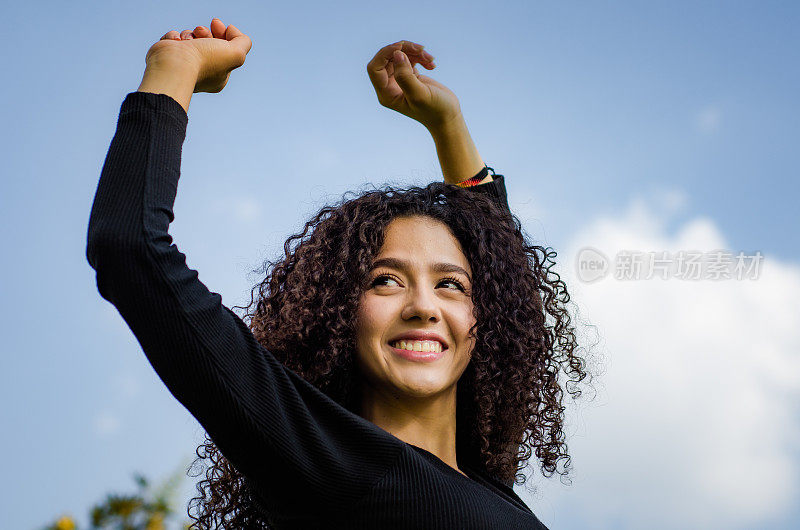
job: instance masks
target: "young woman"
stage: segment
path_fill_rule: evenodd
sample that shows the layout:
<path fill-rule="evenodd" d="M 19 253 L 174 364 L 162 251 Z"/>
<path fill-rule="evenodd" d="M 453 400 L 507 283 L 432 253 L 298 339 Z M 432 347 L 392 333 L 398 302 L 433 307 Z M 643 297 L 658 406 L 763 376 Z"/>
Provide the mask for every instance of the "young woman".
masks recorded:
<path fill-rule="evenodd" d="M 251 49 L 250 38 L 215 18 L 207 28 L 167 33 L 148 50 L 142 85 L 123 100 L 116 131 L 103 167 L 89 222 L 87 259 L 96 272 L 99 294 L 116 306 L 163 382 L 208 432 L 197 454 L 212 460 L 195 503 L 199 528 L 531 529 L 545 527 L 511 488 L 526 477 L 517 474 L 534 453 L 547 477 L 561 460 L 569 461 L 564 440 L 561 369 L 577 383 L 586 376 L 565 305 L 570 300 L 563 282 L 551 271 L 553 251 L 528 244 L 508 209 L 503 175 L 489 175 L 470 138 L 455 95 L 441 84 L 416 72 L 416 63 L 433 70 L 433 58 L 419 46 L 406 40 L 381 48 L 367 66 L 380 103 L 421 122 L 434 137 L 445 180 L 422 187 L 376 190 L 323 209 L 285 244 L 285 258 L 269 264 L 243 321 L 197 278 L 169 234 L 192 93 L 220 91 Z"/>

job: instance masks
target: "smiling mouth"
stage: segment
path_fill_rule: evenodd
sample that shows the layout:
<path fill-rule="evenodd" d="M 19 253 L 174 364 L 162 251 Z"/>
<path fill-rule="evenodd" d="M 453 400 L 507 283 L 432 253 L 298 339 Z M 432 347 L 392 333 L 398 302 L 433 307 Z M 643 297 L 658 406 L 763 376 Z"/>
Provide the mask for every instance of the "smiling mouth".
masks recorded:
<path fill-rule="evenodd" d="M 399 340 L 388 343 L 390 346 L 398 350 L 419 353 L 432 353 L 436 354 L 441 353 L 447 349 L 443 347 L 443 344 L 438 341 L 432 340 L 426 340 L 422 341 L 416 340 Z"/>
<path fill-rule="evenodd" d="M 443 345 L 437 341 L 394 341 L 388 344 L 395 355 L 408 361 L 426 363 L 435 361 L 443 357 L 447 349 L 443 349 Z M 432 344 L 424 344 L 426 343 L 434 343 Z M 427 352 L 424 348 L 428 348 Z"/>

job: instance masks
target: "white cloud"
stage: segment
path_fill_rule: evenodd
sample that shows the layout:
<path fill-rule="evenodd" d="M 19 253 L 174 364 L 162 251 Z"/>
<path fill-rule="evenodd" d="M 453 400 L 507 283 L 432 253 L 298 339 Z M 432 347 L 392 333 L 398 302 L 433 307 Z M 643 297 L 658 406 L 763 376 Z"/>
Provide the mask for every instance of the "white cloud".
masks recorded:
<path fill-rule="evenodd" d="M 260 217 L 262 208 L 260 203 L 255 198 L 249 197 L 237 197 L 234 202 L 234 213 L 239 220 L 244 222 L 257 220 Z"/>
<path fill-rule="evenodd" d="M 663 214 L 668 216 L 682 211 L 686 206 L 688 202 L 688 197 L 684 191 L 667 189 L 660 192 L 658 195 L 663 212 Z"/>
<path fill-rule="evenodd" d="M 230 196 L 222 196 L 214 198 L 211 204 L 212 208 L 212 212 L 216 215 L 221 215 L 227 217 L 232 217 L 239 222 L 246 223 L 256 221 L 261 217 L 262 211 L 262 206 L 257 197 L 253 197 L 240 195 L 232 195 Z"/>
<path fill-rule="evenodd" d="M 121 427 L 121 422 L 118 416 L 106 410 L 99 412 L 94 416 L 92 424 L 93 432 L 99 437 L 109 437 L 119 432 Z"/>
<path fill-rule="evenodd" d="M 113 378 L 113 387 L 119 395 L 127 400 L 135 398 L 141 393 L 141 386 L 140 382 L 134 374 L 126 373 L 118 373 Z"/>
<path fill-rule="evenodd" d="M 719 130 L 722 115 L 720 109 L 717 107 L 712 105 L 704 108 L 697 112 L 694 117 L 694 124 L 697 131 L 707 134 L 713 133 Z"/>
<path fill-rule="evenodd" d="M 561 272 L 583 319 L 597 326 L 606 363 L 593 403 L 583 398 L 570 409 L 569 446 L 575 468 L 572 487 L 535 477 L 540 492 L 526 499 L 545 524 L 561 529 L 572 523 L 581 528 L 754 528 L 791 510 L 800 496 L 800 328 L 800 267 L 766 255 L 758 280 L 683 281 L 679 279 L 622 281 L 611 276 L 591 284 L 576 280 L 574 258 L 582 247 L 594 247 L 612 259 L 619 250 L 667 251 L 690 250 L 708 251 L 729 248 L 725 239 L 711 219 L 699 218 L 686 222 L 673 234 L 666 233 L 663 204 L 673 201 L 667 196 L 661 201 L 634 200 L 628 210 L 618 217 L 597 219 L 580 232 L 559 255 Z"/>

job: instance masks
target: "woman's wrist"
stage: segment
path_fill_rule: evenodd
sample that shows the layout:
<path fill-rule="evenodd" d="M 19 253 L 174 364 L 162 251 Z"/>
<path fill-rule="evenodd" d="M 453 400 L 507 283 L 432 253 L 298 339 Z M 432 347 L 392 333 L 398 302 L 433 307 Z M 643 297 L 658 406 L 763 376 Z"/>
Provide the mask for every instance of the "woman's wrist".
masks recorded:
<path fill-rule="evenodd" d="M 187 113 L 199 72 L 198 66 L 190 62 L 177 61 L 171 62 L 152 63 L 147 65 L 137 92 L 143 92 L 163 94 L 170 96 L 182 106 Z"/>
<path fill-rule="evenodd" d="M 476 175 L 485 165 L 470 135 L 463 116 L 459 116 L 458 118 L 440 126 L 428 128 L 434 140 L 445 183 L 456 184 Z"/>

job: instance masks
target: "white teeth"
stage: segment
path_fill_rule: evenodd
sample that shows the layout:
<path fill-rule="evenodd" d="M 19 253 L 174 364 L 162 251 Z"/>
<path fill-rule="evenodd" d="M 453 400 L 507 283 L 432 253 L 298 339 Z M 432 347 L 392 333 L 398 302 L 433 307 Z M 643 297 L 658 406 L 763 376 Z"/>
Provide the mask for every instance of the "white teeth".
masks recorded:
<path fill-rule="evenodd" d="M 437 341 L 411 341 L 401 340 L 393 342 L 391 345 L 396 348 L 405 350 L 421 352 L 434 352 L 438 353 L 442 351 L 442 344 Z"/>

